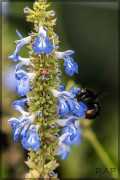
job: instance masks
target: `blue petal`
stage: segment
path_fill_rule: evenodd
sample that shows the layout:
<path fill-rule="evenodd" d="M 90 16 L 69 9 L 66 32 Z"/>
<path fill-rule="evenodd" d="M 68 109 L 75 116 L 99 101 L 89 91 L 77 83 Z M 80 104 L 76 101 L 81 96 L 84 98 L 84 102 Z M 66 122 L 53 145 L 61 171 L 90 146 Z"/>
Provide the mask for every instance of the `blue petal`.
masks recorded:
<path fill-rule="evenodd" d="M 66 160 L 64 159 L 68 158 L 69 155 L 68 152 L 66 152 L 62 154 L 61 160 Z"/>
<path fill-rule="evenodd" d="M 22 128 L 20 124 L 16 127 L 14 134 L 14 141 L 18 141 L 18 135 L 19 135 L 21 131 L 21 127 Z"/>
<path fill-rule="evenodd" d="M 35 145 L 30 147 L 32 148 L 33 152 L 34 151 L 38 150 L 41 145 L 40 141 L 37 141 Z"/>
<path fill-rule="evenodd" d="M 61 91 L 65 91 L 65 86 L 63 84 L 62 86 L 60 82 L 60 87 L 59 88 Z"/>
<path fill-rule="evenodd" d="M 82 102 L 78 102 L 80 106 L 85 110 L 83 111 L 87 111 L 88 109 L 88 107 Z"/>
<path fill-rule="evenodd" d="M 75 52 L 71 50 L 68 50 L 63 53 L 63 57 L 68 56 L 69 56 L 75 53 Z"/>
<path fill-rule="evenodd" d="M 35 44 L 32 49 L 34 50 L 36 54 L 39 54 L 43 52 L 46 54 L 49 54 L 54 48 L 51 44 L 51 43 L 48 38 L 49 37 L 43 37 L 43 35 L 38 35 L 38 37 L 34 42 Z M 40 38 L 41 40 L 42 41 L 39 40 Z"/>
<path fill-rule="evenodd" d="M 79 126 L 77 126 L 77 134 L 75 138 L 74 138 L 71 142 L 70 137 L 66 139 L 65 143 L 69 145 L 79 145 L 82 139 L 82 137 L 81 130 Z M 62 129 L 62 134 L 67 133 L 69 129 L 67 126 Z"/>
<path fill-rule="evenodd" d="M 13 54 L 13 56 L 8 57 L 13 60 L 15 61 L 13 62 L 17 62 L 19 60 L 18 51 L 16 49 Z"/>
<path fill-rule="evenodd" d="M 29 78 L 25 77 L 24 77 L 18 81 L 18 84 L 16 88 L 17 92 L 19 96 L 23 96 L 27 94 L 30 90 L 30 82 Z"/>
<path fill-rule="evenodd" d="M 20 71 L 16 71 L 15 74 L 16 79 L 19 80 L 26 76 L 26 72 L 22 70 L 18 70 Z M 18 62 L 18 64 L 19 64 L 19 63 Z"/>
<path fill-rule="evenodd" d="M 24 41 L 19 41 L 19 42 L 16 47 L 16 49 L 17 53 L 20 49 L 22 49 L 23 44 L 24 46 Z"/>
<path fill-rule="evenodd" d="M 58 102 L 59 110 L 59 115 L 64 116 L 65 114 L 70 115 L 71 113 L 69 109 L 69 107 L 67 103 L 64 98 L 59 98 L 59 104 Z"/>
<path fill-rule="evenodd" d="M 19 39 L 22 39 L 22 35 L 19 33 L 17 29 L 16 30 L 17 35 L 21 38 Z"/>
<path fill-rule="evenodd" d="M 72 98 L 76 97 L 76 94 L 81 90 L 78 88 L 74 88 L 76 87 L 72 86 L 69 91 L 70 95 L 71 93 Z"/>
<path fill-rule="evenodd" d="M 20 100 L 16 100 L 12 105 L 15 110 L 16 110 L 16 105 L 23 107 L 25 107 L 26 106 L 27 98 L 24 98 Z"/>
<path fill-rule="evenodd" d="M 23 138 L 21 141 L 22 145 L 23 145 L 24 149 L 28 150 L 30 147 L 30 146 L 27 141 L 27 138 Z"/>
<path fill-rule="evenodd" d="M 15 73 L 15 78 L 19 80 L 20 78 L 19 79 L 17 75 L 16 74 L 16 73 L 22 65 L 24 63 L 20 62 L 16 65 L 15 64 L 15 69 L 14 67 Z"/>
<path fill-rule="evenodd" d="M 30 122 L 26 123 L 28 122 L 26 122 L 21 132 L 21 137 L 23 137 L 21 138 L 26 137 L 27 130 L 28 130 L 30 126 Z"/>

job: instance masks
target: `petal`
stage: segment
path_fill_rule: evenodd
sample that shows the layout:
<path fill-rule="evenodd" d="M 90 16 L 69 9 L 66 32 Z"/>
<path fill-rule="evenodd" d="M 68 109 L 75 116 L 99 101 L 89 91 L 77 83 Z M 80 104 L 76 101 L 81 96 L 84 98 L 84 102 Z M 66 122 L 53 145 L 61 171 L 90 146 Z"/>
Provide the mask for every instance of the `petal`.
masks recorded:
<path fill-rule="evenodd" d="M 16 88 L 17 92 L 19 96 L 23 96 L 27 94 L 30 90 L 30 82 L 29 78 L 25 77 L 24 77 L 18 81 L 18 84 Z"/>
<path fill-rule="evenodd" d="M 22 35 L 19 33 L 17 29 L 16 30 L 17 35 L 21 38 L 19 39 L 22 39 Z"/>
<path fill-rule="evenodd" d="M 15 73 L 15 78 L 19 80 L 19 78 L 16 74 L 16 73 L 23 64 L 24 63 L 20 62 L 16 65 L 15 64 L 15 69 L 14 67 Z"/>
<path fill-rule="evenodd" d="M 32 148 L 33 152 L 34 151 L 38 150 L 41 145 L 40 141 L 37 141 L 35 145 L 30 147 Z"/>
<path fill-rule="evenodd" d="M 64 159 L 68 158 L 69 155 L 68 152 L 64 152 L 62 155 L 61 160 L 66 160 Z"/>
<path fill-rule="evenodd" d="M 75 52 L 71 50 L 68 50 L 63 53 L 63 57 L 68 56 L 69 56 L 75 53 Z"/>
<path fill-rule="evenodd" d="M 22 144 L 25 149 L 27 150 L 31 147 L 30 146 L 27 142 L 27 138 L 23 138 L 21 141 Z"/>
<path fill-rule="evenodd" d="M 16 100 L 12 105 L 14 109 L 16 105 L 23 107 L 27 106 L 26 105 L 26 103 L 28 99 L 26 98 L 24 98 L 20 100 Z"/>
<path fill-rule="evenodd" d="M 12 118 L 7 121 L 10 123 L 19 123 L 19 120 L 16 118 Z"/>

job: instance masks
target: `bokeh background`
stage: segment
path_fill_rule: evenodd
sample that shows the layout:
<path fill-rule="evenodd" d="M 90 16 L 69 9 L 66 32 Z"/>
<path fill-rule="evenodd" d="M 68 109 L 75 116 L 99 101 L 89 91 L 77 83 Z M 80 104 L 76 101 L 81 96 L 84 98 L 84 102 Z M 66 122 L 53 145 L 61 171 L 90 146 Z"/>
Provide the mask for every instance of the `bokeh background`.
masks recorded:
<path fill-rule="evenodd" d="M 118 3 L 112 2 L 66 2 L 58 2 L 52 2 L 50 9 L 52 9 L 56 12 L 57 22 L 55 29 L 60 38 L 60 51 L 64 51 L 70 49 L 74 50 L 76 52 L 73 56 L 74 60 L 79 64 L 79 74 L 75 74 L 72 78 L 65 74 L 62 60 L 60 60 L 62 74 L 61 78 L 62 80 L 62 84 L 66 85 L 69 80 L 73 80 L 77 84 L 84 88 L 88 87 L 98 92 L 105 92 L 106 95 L 101 103 L 102 109 L 101 115 L 97 119 L 92 122 L 91 126 L 99 141 L 106 151 L 117 168 L 118 160 Z M 26 22 L 23 10 L 27 5 L 32 8 L 32 3 L 24 2 L 13 2 L 9 1 L 2 4 L 2 116 L 2 130 L 1 130 L 3 142 L 2 151 L 2 176 L 5 178 L 19 178 L 24 176 L 28 169 L 24 162 L 27 158 L 27 151 L 23 149 L 20 142 L 13 142 L 13 135 L 11 127 L 8 123 L 9 118 L 17 116 L 17 113 L 13 110 L 12 105 L 14 100 L 18 99 L 18 96 L 15 90 L 16 83 L 13 72 L 14 66 L 13 61 L 8 59 L 8 56 L 12 54 L 15 48 L 14 42 L 18 37 L 15 31 L 17 29 L 25 37 L 33 28 L 33 24 Z M 96 168 L 105 168 L 105 166 L 89 141 L 83 137 L 80 145 L 72 147 L 69 158 L 63 161 L 58 158 L 60 165 L 56 170 L 61 178 L 97 178 L 96 172 Z M 24 57 L 28 57 L 27 52 L 27 48 L 23 48 L 20 52 L 20 56 Z"/>

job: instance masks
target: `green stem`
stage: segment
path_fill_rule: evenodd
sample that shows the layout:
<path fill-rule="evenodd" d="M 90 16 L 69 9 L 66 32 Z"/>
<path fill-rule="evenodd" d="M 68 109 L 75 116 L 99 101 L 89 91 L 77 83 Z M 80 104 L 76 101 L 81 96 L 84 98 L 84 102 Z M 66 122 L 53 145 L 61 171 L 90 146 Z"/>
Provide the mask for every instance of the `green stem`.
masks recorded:
<path fill-rule="evenodd" d="M 117 168 L 116 167 L 113 163 L 108 155 L 104 149 L 99 142 L 96 136 L 93 131 L 92 131 L 90 127 L 86 127 L 88 128 L 83 128 L 83 135 L 88 141 L 89 139 L 89 141 L 92 145 L 103 162 L 109 171 L 111 167 L 112 168 L 115 168 L 116 170 L 115 169 L 114 173 L 112 173 L 113 178 L 117 178 L 118 176 Z"/>

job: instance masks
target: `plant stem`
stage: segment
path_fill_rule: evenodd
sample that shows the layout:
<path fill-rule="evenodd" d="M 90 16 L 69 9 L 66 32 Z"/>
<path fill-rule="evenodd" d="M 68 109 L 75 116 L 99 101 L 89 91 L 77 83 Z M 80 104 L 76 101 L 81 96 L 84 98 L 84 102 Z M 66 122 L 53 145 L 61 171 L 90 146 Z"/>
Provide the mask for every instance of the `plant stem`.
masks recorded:
<path fill-rule="evenodd" d="M 89 141 L 92 145 L 101 159 L 105 165 L 107 167 L 108 171 L 112 168 L 116 168 L 115 169 L 114 173 L 112 173 L 113 178 L 118 178 L 118 174 L 116 166 L 115 166 L 106 152 L 99 142 L 96 136 L 90 127 L 88 126 L 87 128 L 83 128 L 83 135 L 88 141 L 89 139 Z"/>

